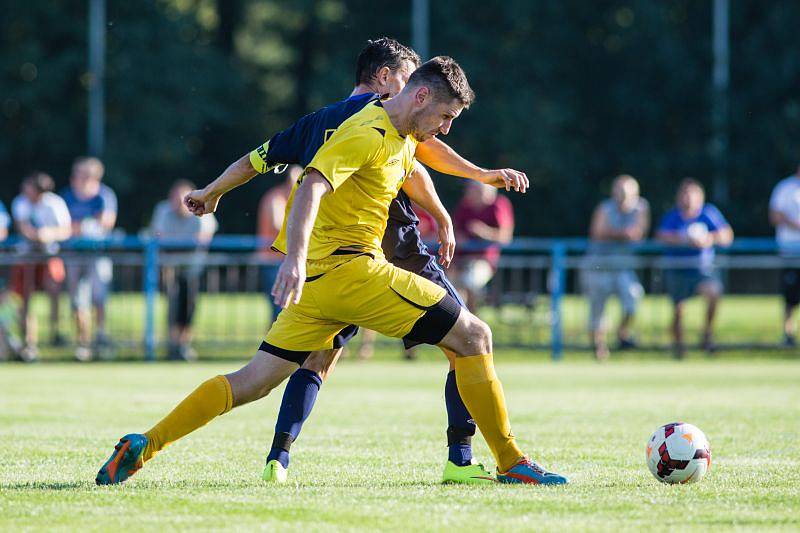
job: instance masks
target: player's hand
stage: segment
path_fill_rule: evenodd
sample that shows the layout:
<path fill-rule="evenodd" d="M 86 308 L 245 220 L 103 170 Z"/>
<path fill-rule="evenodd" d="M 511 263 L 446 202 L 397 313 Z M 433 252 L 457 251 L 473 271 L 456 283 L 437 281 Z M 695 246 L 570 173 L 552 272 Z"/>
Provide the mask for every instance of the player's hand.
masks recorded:
<path fill-rule="evenodd" d="M 286 308 L 291 303 L 299 303 L 306 277 L 306 272 L 305 261 L 300 260 L 293 258 L 287 256 L 279 268 L 277 276 L 271 292 L 272 297 L 275 304 L 282 308 Z"/>
<path fill-rule="evenodd" d="M 507 168 L 505 169 L 493 169 L 485 170 L 479 180 L 483 183 L 498 188 L 504 188 L 508 191 L 514 190 L 518 192 L 525 193 L 530 185 L 527 175 L 523 172 Z"/>
<path fill-rule="evenodd" d="M 220 196 L 213 196 L 205 192 L 205 188 L 198 190 L 193 190 L 184 197 L 184 203 L 189 211 L 196 216 L 201 216 L 206 214 L 215 212 L 220 198 Z"/>
<path fill-rule="evenodd" d="M 452 223 L 449 219 L 438 223 L 438 242 L 439 246 L 438 253 L 438 258 L 439 262 L 443 267 L 448 268 L 453 258 L 456 244 L 455 236 Z"/>

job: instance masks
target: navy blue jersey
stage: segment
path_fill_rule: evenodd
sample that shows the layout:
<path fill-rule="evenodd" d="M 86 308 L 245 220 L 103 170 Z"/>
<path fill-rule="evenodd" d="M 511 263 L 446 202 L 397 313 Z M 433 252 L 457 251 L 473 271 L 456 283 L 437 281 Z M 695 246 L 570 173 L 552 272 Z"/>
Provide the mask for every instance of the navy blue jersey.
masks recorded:
<path fill-rule="evenodd" d="M 303 117 L 286 129 L 276 134 L 268 141 L 251 152 L 250 157 L 251 165 L 262 174 L 282 164 L 297 164 L 304 167 L 309 164 L 320 147 L 345 120 L 365 107 L 369 103 L 380 99 L 380 95 L 373 93 L 363 93 L 327 106 Z M 389 224 L 414 225 L 418 223 L 418 219 L 413 211 L 409 198 L 401 191 L 397 199 L 393 200 L 389 209 Z"/>

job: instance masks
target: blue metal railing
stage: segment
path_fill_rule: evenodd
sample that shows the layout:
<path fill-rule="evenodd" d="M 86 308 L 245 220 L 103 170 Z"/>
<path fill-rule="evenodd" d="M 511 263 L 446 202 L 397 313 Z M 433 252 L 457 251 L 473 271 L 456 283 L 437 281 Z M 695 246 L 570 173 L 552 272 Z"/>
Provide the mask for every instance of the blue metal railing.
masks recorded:
<path fill-rule="evenodd" d="M 62 244 L 62 252 L 97 252 L 120 251 L 140 253 L 142 258 L 142 292 L 144 296 L 144 323 L 143 344 L 146 360 L 154 360 L 157 346 L 156 329 L 156 306 L 159 290 L 159 273 L 163 261 L 161 251 L 191 250 L 200 246 L 212 252 L 230 252 L 247 253 L 266 249 L 272 243 L 251 235 L 219 235 L 208 243 L 201 244 L 193 240 L 161 239 L 148 236 L 117 236 L 104 240 L 73 239 Z M 584 254 L 589 248 L 589 241 L 584 238 L 565 238 L 549 239 L 520 237 L 501 248 L 505 258 L 532 256 L 549 259 L 547 280 L 550 299 L 550 340 L 553 360 L 562 359 L 564 347 L 563 299 L 567 291 L 567 270 L 575 267 L 575 257 Z M 722 256 L 756 254 L 773 256 L 780 251 L 773 238 L 737 238 L 730 247 L 717 250 Z M 658 242 L 649 241 L 629 246 L 631 253 L 644 256 L 663 254 L 668 248 Z M 23 241 L 13 236 L 0 244 L 0 258 L 5 263 L 13 262 L 13 252 Z M 476 242 L 459 243 L 460 251 L 479 251 L 486 247 L 486 243 Z M 800 246 L 795 256 L 800 257 Z"/>

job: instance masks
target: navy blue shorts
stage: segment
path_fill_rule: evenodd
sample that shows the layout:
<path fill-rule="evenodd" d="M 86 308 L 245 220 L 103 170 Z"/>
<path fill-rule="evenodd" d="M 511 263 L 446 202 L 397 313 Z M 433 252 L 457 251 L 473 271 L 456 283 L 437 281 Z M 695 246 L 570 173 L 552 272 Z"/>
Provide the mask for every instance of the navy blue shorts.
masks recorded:
<path fill-rule="evenodd" d="M 700 284 L 710 282 L 722 284 L 717 272 L 698 269 L 669 269 L 664 272 L 664 282 L 666 291 L 670 296 L 673 302 L 677 304 L 695 295 Z"/>

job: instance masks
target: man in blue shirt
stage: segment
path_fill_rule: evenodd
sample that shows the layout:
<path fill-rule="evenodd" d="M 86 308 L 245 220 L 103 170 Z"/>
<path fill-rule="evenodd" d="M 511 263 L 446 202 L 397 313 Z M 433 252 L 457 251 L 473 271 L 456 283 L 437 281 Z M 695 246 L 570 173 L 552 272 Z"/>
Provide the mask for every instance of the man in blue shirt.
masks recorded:
<path fill-rule="evenodd" d="M 703 348 L 709 352 L 714 350 L 712 329 L 718 300 L 723 290 L 722 283 L 714 268 L 715 246 L 729 246 L 733 239 L 733 230 L 719 210 L 713 205 L 705 202 L 705 192 L 701 184 L 693 178 L 686 178 L 680 183 L 676 198 L 676 207 L 663 216 L 656 235 L 657 240 L 670 246 L 665 254 L 669 261 L 664 274 L 666 289 L 674 302 L 674 311 L 672 328 L 675 354 L 676 358 L 684 358 L 686 350 L 682 331 L 683 305 L 685 300 L 696 294 L 702 295 L 707 301 L 707 310 L 702 342 Z"/>
<path fill-rule="evenodd" d="M 105 329 L 105 305 L 113 267 L 110 259 L 89 253 L 68 261 L 66 266 L 67 284 L 77 329 L 78 339 L 75 356 L 80 362 L 92 359 L 90 328 L 92 306 L 95 310 L 96 330 L 96 350 L 104 354 L 111 348 Z M 69 187 L 62 191 L 61 195 L 68 207 L 72 222 L 72 236 L 82 239 L 105 239 L 114 227 L 117 215 L 117 199 L 115 193 L 101 182 L 106 168 L 99 159 L 92 157 L 79 157 L 73 164 Z"/>

